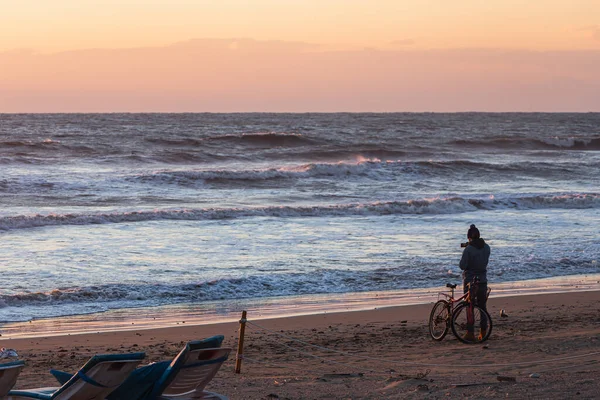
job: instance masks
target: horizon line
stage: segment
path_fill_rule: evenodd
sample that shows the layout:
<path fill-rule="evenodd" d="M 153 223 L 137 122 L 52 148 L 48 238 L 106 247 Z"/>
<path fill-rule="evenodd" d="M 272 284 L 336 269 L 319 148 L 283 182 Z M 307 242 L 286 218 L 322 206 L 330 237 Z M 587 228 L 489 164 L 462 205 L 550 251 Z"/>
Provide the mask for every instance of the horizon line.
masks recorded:
<path fill-rule="evenodd" d="M 84 112 L 80 111 L 66 112 L 6 112 L 0 111 L 0 115 L 55 115 L 76 114 L 83 115 L 116 114 L 595 114 L 600 113 L 600 110 L 596 111 L 229 111 L 221 111 L 217 112 L 211 111 L 96 111 Z"/>

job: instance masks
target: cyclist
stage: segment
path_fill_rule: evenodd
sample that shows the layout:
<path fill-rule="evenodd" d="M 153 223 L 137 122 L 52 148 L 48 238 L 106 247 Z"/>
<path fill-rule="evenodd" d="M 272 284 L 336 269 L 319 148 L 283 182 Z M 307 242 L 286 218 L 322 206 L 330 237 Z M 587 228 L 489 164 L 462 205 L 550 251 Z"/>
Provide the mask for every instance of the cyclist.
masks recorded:
<path fill-rule="evenodd" d="M 474 304 L 487 311 L 486 305 L 487 301 L 487 270 L 490 254 L 490 247 L 480 236 L 480 232 L 476 226 L 472 223 L 467 233 L 468 243 L 463 252 L 459 265 L 461 270 L 463 270 L 463 284 L 464 294 L 468 289 L 468 284 L 472 282 L 475 277 L 479 278 L 478 288 L 475 294 Z M 479 340 L 484 337 L 487 331 L 488 323 L 486 316 L 482 314 Z M 469 327 L 464 339 L 471 341 L 475 341 L 473 325 Z"/>

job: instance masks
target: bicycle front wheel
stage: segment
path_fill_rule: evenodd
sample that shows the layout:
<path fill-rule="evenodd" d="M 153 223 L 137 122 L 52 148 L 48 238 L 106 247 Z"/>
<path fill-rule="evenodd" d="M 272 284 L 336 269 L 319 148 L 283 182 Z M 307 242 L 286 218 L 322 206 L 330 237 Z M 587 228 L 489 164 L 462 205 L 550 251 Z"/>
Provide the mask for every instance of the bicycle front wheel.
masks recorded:
<path fill-rule="evenodd" d="M 450 316 L 450 305 L 447 301 L 443 300 L 438 300 L 435 304 L 430 314 L 429 321 L 429 331 L 430 335 L 434 340 L 441 341 L 445 337 L 448 332 L 449 328 Z"/>
<path fill-rule="evenodd" d="M 453 333 L 462 343 L 473 344 L 481 343 L 488 339 L 492 330 L 492 320 L 488 312 L 476 305 L 472 305 L 465 303 L 460 305 L 454 310 L 451 325 Z"/>

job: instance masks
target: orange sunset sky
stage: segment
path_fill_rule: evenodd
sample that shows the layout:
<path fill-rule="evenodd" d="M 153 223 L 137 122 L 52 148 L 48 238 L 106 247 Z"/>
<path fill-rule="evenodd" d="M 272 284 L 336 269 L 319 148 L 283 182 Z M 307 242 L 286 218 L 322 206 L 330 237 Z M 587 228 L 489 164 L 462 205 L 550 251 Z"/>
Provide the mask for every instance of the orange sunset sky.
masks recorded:
<path fill-rule="evenodd" d="M 222 112 L 271 111 L 275 112 L 390 111 L 600 111 L 600 0 L 485 1 L 477 0 L 253 0 L 188 1 L 118 0 L 0 0 L 0 112 Z"/>

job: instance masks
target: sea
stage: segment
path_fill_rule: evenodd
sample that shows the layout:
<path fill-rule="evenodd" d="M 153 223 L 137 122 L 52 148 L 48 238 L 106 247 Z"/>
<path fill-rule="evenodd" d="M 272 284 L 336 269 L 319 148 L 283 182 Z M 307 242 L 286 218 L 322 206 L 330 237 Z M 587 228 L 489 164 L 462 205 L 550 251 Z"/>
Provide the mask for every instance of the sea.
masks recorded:
<path fill-rule="evenodd" d="M 469 225 L 475 224 L 492 250 L 488 274 L 491 288 L 550 280 L 560 286 L 562 282 L 598 282 L 600 270 L 600 113 L 255 113 L 113 114 L 0 114 L 0 333 L 21 322 L 21 333 L 35 321 L 95 321 L 93 328 L 128 325 L 131 320 L 198 322 L 239 317 L 238 312 L 247 308 L 289 314 L 299 307 L 304 312 L 325 312 L 352 304 L 364 306 L 379 298 L 434 292 L 449 282 L 460 283 L 459 261 Z"/>

